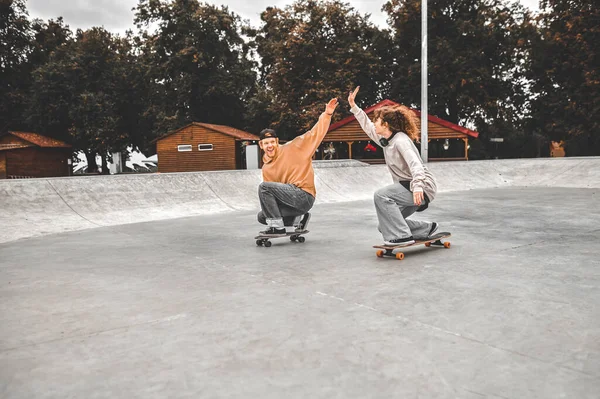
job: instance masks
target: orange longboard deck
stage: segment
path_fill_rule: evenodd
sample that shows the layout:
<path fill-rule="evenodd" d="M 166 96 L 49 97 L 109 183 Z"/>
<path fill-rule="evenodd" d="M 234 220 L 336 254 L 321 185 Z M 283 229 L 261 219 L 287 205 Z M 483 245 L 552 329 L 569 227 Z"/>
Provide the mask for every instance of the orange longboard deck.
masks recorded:
<path fill-rule="evenodd" d="M 424 245 L 428 247 L 432 245 L 438 246 L 442 246 L 445 248 L 450 248 L 450 241 L 442 242 L 441 240 L 449 237 L 452 235 L 448 232 L 441 232 L 443 233 L 438 233 L 426 240 L 419 240 L 415 241 L 415 243 L 407 245 L 375 245 L 372 247 L 380 250 L 376 253 L 378 257 L 382 257 L 386 256 L 395 257 L 401 261 L 404 257 L 404 252 L 392 252 L 395 250 L 407 248 L 419 245 Z"/>

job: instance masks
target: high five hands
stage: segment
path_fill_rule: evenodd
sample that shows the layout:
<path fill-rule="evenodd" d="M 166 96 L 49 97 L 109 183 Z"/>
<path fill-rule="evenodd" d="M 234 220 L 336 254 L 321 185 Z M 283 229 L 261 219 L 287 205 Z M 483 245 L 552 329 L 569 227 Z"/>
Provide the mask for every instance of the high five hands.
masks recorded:
<path fill-rule="evenodd" d="M 332 115 L 339 103 L 338 102 L 337 98 L 333 98 L 327 103 L 325 111 L 328 115 Z"/>
<path fill-rule="evenodd" d="M 355 106 L 355 99 L 358 92 L 360 88 L 360 86 L 357 86 L 354 90 L 349 93 L 348 100 L 349 104 L 351 108 Z"/>

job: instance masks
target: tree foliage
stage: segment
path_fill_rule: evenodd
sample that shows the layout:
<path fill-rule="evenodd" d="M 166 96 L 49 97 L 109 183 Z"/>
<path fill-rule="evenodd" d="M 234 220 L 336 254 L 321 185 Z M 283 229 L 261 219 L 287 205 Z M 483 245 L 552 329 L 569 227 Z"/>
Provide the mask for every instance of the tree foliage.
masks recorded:
<path fill-rule="evenodd" d="M 523 61 L 526 54 L 524 45 L 528 40 L 528 23 L 530 16 L 521 6 L 501 0 L 430 0 L 428 4 L 429 17 L 428 22 L 428 112 L 455 123 L 471 125 L 480 131 L 483 137 L 492 135 L 502 137 L 518 128 L 519 120 L 526 114 L 527 95 Z M 389 96 L 409 105 L 420 106 L 421 78 L 421 4 L 419 0 L 389 0 L 384 7 L 393 28 L 394 44 L 388 64 L 393 65 Z"/>
<path fill-rule="evenodd" d="M 94 169 L 96 152 L 102 155 L 131 146 L 146 149 L 151 140 L 192 121 L 231 125 L 257 134 L 264 127 L 274 127 L 285 140 L 302 133 L 313 125 L 325 102 L 336 95 L 343 103 L 336 113 L 336 120 L 349 114 L 345 102 L 349 89 L 361 85 L 361 106 L 368 106 L 386 98 L 411 106 L 420 107 L 421 0 L 381 0 L 383 10 L 387 13 L 389 29 L 380 29 L 344 1 L 334 0 L 298 0 L 284 8 L 268 7 L 262 11 L 259 27 L 249 26 L 225 6 L 217 7 L 194 0 L 140 0 L 134 12 L 138 32 L 118 36 L 98 27 L 73 33 L 61 18 L 47 21 L 29 19 L 25 0 L 0 0 L 0 133 L 7 130 L 31 130 L 69 142 L 87 154 L 90 169 Z M 479 131 L 483 140 L 472 142 L 472 155 L 490 157 L 489 137 L 505 137 L 503 157 L 540 156 L 548 140 L 566 140 L 568 155 L 600 154 L 600 137 L 597 117 L 600 113 L 599 9 L 593 0 L 541 0 L 541 13 L 535 18 L 518 4 L 504 0 L 428 0 L 429 113 Z"/>
<path fill-rule="evenodd" d="M 131 45 L 128 39 L 113 35 L 101 27 L 85 31 L 78 30 L 75 39 L 54 50 L 46 63 L 36 69 L 34 73 L 34 89 L 31 94 L 31 108 L 30 113 L 31 125 L 36 127 L 38 131 L 67 141 L 73 144 L 75 150 L 84 150 L 92 166 L 96 152 L 104 157 L 107 153 L 124 150 L 127 145 L 136 145 L 135 139 L 141 131 L 139 99 L 141 92 L 131 93 L 137 81 L 136 63 L 131 51 Z"/>
<path fill-rule="evenodd" d="M 32 84 L 29 88 L 29 97 L 25 119 L 29 128 L 34 131 L 67 141 L 71 141 L 68 131 L 71 126 L 71 122 L 68 115 L 71 102 L 70 78 L 64 74 L 69 65 L 59 62 L 59 58 L 64 59 L 74 39 L 71 31 L 61 18 L 46 22 L 39 20 L 34 20 L 32 25 L 33 35 L 32 51 L 29 55 L 28 66 Z M 42 73 L 47 74 L 42 81 Z"/>
<path fill-rule="evenodd" d="M 386 34 L 369 22 L 368 16 L 362 16 L 347 4 L 337 1 L 300 0 L 284 8 L 269 7 L 261 14 L 262 26 L 250 33 L 254 39 L 257 53 L 261 60 L 259 84 L 262 89 L 262 98 L 267 102 L 262 109 L 272 120 L 272 126 L 278 129 L 284 138 L 291 138 L 302 133 L 314 123 L 328 100 L 335 96 L 345 100 L 349 91 L 356 85 L 361 85 L 365 103 L 371 104 L 381 99 L 381 93 L 385 85 L 385 66 L 382 62 L 382 54 L 386 49 Z"/>
<path fill-rule="evenodd" d="M 25 4 L 25 0 L 0 0 L 0 131 L 10 128 L 16 129 L 23 126 L 22 119 L 27 102 L 28 75 L 27 58 L 32 48 L 32 31 Z"/>
<path fill-rule="evenodd" d="M 148 68 L 147 72 L 152 84 L 153 98 L 146 115 L 153 118 L 155 134 L 163 134 L 168 130 L 193 121 L 199 121 L 243 127 L 246 103 L 255 84 L 254 62 L 248 58 L 249 47 L 242 38 L 240 18 L 225 7 L 217 7 L 188 0 L 175 0 L 168 2 L 153 0 L 141 0 L 136 9 L 135 23 L 141 30 L 141 58 Z M 149 26 L 158 26 L 154 32 L 148 32 Z"/>
<path fill-rule="evenodd" d="M 600 111 L 600 9 L 594 0 L 545 0 L 541 3 L 542 11 L 538 19 L 541 32 L 531 46 L 531 63 L 529 78 L 533 81 L 532 90 L 537 95 L 532 105 L 532 117 L 530 121 L 530 129 L 538 131 L 555 141 L 567 140 L 567 151 L 572 155 L 581 155 L 600 154 L 600 122 L 598 118 Z"/>

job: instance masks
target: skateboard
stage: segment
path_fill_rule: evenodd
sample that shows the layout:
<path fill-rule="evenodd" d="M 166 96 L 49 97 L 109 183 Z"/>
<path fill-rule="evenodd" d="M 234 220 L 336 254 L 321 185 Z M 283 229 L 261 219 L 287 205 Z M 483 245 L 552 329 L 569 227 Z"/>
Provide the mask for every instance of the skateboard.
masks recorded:
<path fill-rule="evenodd" d="M 442 232 L 438 233 L 426 240 L 415 240 L 415 243 L 401 246 L 397 245 L 375 245 L 372 247 L 380 249 L 376 253 L 377 257 L 383 257 L 385 256 L 396 257 L 396 259 L 400 260 L 404 259 L 404 252 L 398 252 L 394 253 L 393 251 L 397 249 L 401 249 L 410 247 L 418 245 L 424 245 L 429 248 L 431 245 L 438 246 L 442 246 L 449 249 L 451 245 L 450 242 L 442 242 L 441 240 L 452 235 L 448 232 Z"/>
<path fill-rule="evenodd" d="M 290 241 L 304 243 L 306 238 L 301 235 L 307 234 L 310 231 L 305 230 L 300 232 L 288 232 L 284 234 L 276 235 L 259 235 L 255 237 L 257 246 L 262 246 L 269 247 L 273 244 L 268 240 L 276 238 L 282 238 L 289 237 Z"/>

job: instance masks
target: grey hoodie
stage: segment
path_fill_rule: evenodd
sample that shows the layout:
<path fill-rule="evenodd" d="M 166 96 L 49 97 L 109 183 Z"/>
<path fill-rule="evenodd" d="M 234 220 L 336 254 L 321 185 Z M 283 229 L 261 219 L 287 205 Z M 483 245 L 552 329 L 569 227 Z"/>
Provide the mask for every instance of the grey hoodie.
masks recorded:
<path fill-rule="evenodd" d="M 383 148 L 386 164 L 390 172 L 395 183 L 402 181 L 410 181 L 410 187 L 412 192 L 424 192 L 432 202 L 437 192 L 437 185 L 434 177 L 424 164 L 416 147 L 408 135 L 403 132 L 397 132 L 386 147 L 382 147 L 379 142 L 382 137 L 377 134 L 373 123 L 362 109 L 355 105 L 350 111 L 354 114 L 364 132 L 378 145 Z"/>

